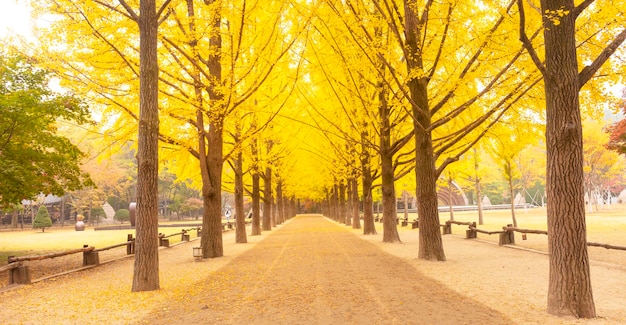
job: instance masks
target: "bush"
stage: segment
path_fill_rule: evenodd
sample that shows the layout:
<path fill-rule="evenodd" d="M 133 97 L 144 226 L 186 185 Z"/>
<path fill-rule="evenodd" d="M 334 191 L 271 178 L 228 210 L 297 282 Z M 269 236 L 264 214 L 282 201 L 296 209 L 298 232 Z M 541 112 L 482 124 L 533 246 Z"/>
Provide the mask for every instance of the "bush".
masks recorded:
<path fill-rule="evenodd" d="M 53 226 L 52 225 L 52 221 L 49 215 L 47 208 L 44 206 L 40 206 L 35 219 L 33 223 L 33 228 L 41 228 L 43 233 L 44 231 L 45 233 L 45 228 Z"/>
<path fill-rule="evenodd" d="M 119 221 L 123 223 L 124 221 L 128 221 L 130 219 L 130 215 L 129 210 L 125 209 L 119 209 L 121 210 L 117 210 L 115 214 L 114 219 Z"/>

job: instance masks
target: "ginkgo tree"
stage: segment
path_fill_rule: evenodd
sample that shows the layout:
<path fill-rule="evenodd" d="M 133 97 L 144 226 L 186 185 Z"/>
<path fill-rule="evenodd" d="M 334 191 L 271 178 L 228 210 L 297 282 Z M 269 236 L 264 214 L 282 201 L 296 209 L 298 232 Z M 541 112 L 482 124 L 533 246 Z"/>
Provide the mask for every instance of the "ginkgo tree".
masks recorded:
<path fill-rule="evenodd" d="M 595 318 L 596 312 L 592 293 L 586 237 L 584 190 L 582 127 L 580 103 L 580 93 L 584 86 L 588 90 L 601 80 L 591 80 L 600 70 L 604 70 L 602 74 L 614 80 L 623 72 L 623 65 L 611 65 L 610 58 L 626 40 L 624 10 L 626 6 L 623 1 L 605 1 L 587 0 L 576 2 L 572 0 L 543 0 L 538 3 L 516 0 L 520 26 L 518 35 L 543 78 L 545 95 L 547 165 L 548 239 L 550 254 L 550 273 L 547 312 L 558 315 L 571 315 L 583 318 Z M 527 29 L 535 30 L 537 25 L 542 27 L 543 37 L 532 41 L 527 35 Z"/>
<path fill-rule="evenodd" d="M 508 185 L 508 193 L 513 227 L 517 227 L 518 225 L 515 213 L 516 205 L 515 199 L 516 195 L 515 190 L 520 185 L 518 180 L 522 177 L 517 162 L 521 151 L 528 146 L 537 143 L 540 136 L 539 132 L 542 128 L 533 127 L 533 124 L 538 124 L 542 121 L 532 121 L 522 118 L 521 114 L 513 121 L 503 121 L 489 131 L 487 142 L 490 144 L 487 147 L 489 152 L 498 163 L 502 174 Z M 533 133 L 533 130 L 538 131 Z"/>
<path fill-rule="evenodd" d="M 330 128 L 335 129 L 342 135 L 342 145 L 337 145 L 337 151 L 347 153 L 342 160 L 353 167 L 346 170 L 344 175 L 356 170 L 354 153 L 358 152 L 357 147 L 361 148 L 361 165 L 368 164 L 366 168 L 374 171 L 373 176 L 369 170 L 360 171 L 365 194 L 370 192 L 374 180 L 379 176 L 383 205 L 383 242 L 394 242 L 400 240 L 396 225 L 396 198 L 395 181 L 410 169 L 403 166 L 402 155 L 406 155 L 405 145 L 411 140 L 412 126 L 405 106 L 399 98 L 397 87 L 384 82 L 387 69 L 379 59 L 375 65 L 367 60 L 367 56 L 362 55 L 362 51 L 394 51 L 384 39 L 384 31 L 373 7 L 358 3 L 353 6 L 349 3 L 329 2 L 318 11 L 317 33 L 311 36 L 317 41 L 311 41 L 311 56 L 318 73 L 313 80 L 324 80 L 327 91 L 317 90 L 319 98 L 333 93 L 336 102 L 335 106 L 315 108 L 315 112 L 323 117 L 330 115 L 327 110 L 336 110 L 341 118 L 326 121 Z M 371 215 L 368 210 L 364 213 L 365 233 L 374 233 Z M 366 150 L 376 154 L 375 160 L 371 160 L 372 156 Z M 347 181 L 352 177 L 344 176 Z M 364 204 L 369 209 L 370 203 Z M 341 179 L 339 190 L 341 196 Z"/>
<path fill-rule="evenodd" d="M 163 3 L 161 15 L 159 34 L 159 53 L 160 131 L 158 137 L 165 145 L 159 150 L 168 152 L 166 159 L 175 159 L 179 167 L 171 172 L 187 176 L 185 170 L 194 158 L 200 162 L 200 173 L 195 175 L 195 185 L 202 189 L 204 208 L 202 247 L 204 257 L 217 257 L 223 254 L 221 238 L 221 216 L 222 164 L 231 154 L 224 151 L 224 131 L 229 125 L 227 121 L 237 110 L 241 110 L 265 82 L 270 82 L 273 69 L 284 62 L 290 62 L 288 53 L 307 20 L 295 25 L 285 20 L 288 15 L 274 15 L 291 9 L 295 14 L 300 10 L 296 3 L 274 3 L 272 8 L 257 6 L 247 2 L 224 4 L 220 2 L 168 1 Z M 110 118 L 106 135 L 112 138 L 127 138 L 133 134 L 133 123 L 128 123 L 128 119 L 136 120 L 137 86 L 135 78 L 138 65 L 136 28 L 115 1 L 107 2 L 67 1 L 58 6 L 42 6 L 42 11 L 56 13 L 61 16 L 45 32 L 49 33 L 48 43 L 42 45 L 42 52 L 49 54 L 60 50 L 53 44 L 81 44 L 76 49 L 57 56 L 59 61 L 53 62 L 68 87 L 80 91 L 105 107 L 104 115 Z M 290 78 L 288 72 L 281 77 Z M 72 31 L 65 34 L 61 30 Z"/>
<path fill-rule="evenodd" d="M 508 46 L 517 40 L 509 36 L 516 26 L 509 16 L 513 3 L 497 11 L 487 11 L 482 4 L 466 4 L 457 7 L 456 2 L 376 1 L 370 4 L 357 1 L 328 3 L 347 30 L 345 39 L 355 44 L 354 48 L 360 49 L 358 57 L 376 73 L 363 76 L 375 76 L 389 92 L 400 112 L 407 113 L 413 123 L 414 163 L 416 174 L 418 208 L 420 217 L 420 259 L 445 260 L 439 228 L 436 181 L 448 164 L 455 161 L 485 134 L 487 129 L 539 82 L 538 73 L 527 68 L 529 60 L 522 57 L 523 47 L 519 44 Z M 479 12 L 484 16 L 479 22 L 472 19 Z M 380 38 L 387 40 L 384 46 L 376 41 Z M 456 30 L 467 30 L 471 33 L 457 33 Z M 401 14 L 399 8 L 405 8 Z M 353 87 L 354 93 L 359 87 Z"/>

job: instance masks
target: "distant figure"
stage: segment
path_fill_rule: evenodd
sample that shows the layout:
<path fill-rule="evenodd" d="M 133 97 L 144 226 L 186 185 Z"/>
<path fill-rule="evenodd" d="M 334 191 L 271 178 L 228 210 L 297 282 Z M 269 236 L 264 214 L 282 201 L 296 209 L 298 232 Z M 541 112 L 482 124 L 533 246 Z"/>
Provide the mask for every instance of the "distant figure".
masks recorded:
<path fill-rule="evenodd" d="M 231 213 L 230 209 L 227 209 L 225 212 L 225 216 L 228 224 L 229 222 L 230 224 L 230 219 Z"/>

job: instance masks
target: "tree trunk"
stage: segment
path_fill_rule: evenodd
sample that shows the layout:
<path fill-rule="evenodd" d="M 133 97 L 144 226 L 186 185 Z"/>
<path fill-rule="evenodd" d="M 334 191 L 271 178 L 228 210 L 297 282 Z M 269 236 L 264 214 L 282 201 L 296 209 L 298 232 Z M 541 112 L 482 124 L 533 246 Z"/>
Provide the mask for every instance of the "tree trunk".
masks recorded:
<path fill-rule="evenodd" d="M 480 179 L 478 175 L 478 168 L 477 149 L 475 148 L 473 149 L 474 153 L 474 157 L 475 179 L 475 185 L 477 201 L 476 200 L 477 205 L 479 222 L 479 225 L 483 225 L 484 223 L 482 205 L 482 192 L 481 188 Z"/>
<path fill-rule="evenodd" d="M 579 87 L 575 32 L 574 0 L 541 0 L 542 12 L 563 8 L 570 12 L 559 19 L 559 24 L 555 25 L 548 19 L 544 19 L 545 57 L 546 130 L 547 164 L 547 181 L 546 190 L 549 203 L 547 209 L 550 270 L 548 298 L 548 312 L 557 315 L 572 315 L 583 318 L 595 318 L 596 314 L 591 285 L 586 239 L 585 206 L 583 180 L 583 157 L 582 128 L 579 104 Z"/>
<path fill-rule="evenodd" d="M 404 220 L 407 221 L 408 221 L 408 200 L 409 196 L 407 192 L 403 192 L 403 196 L 404 212 Z"/>
<path fill-rule="evenodd" d="M 363 200 L 364 220 L 363 235 L 372 235 L 377 234 L 375 227 L 373 212 L 372 182 L 371 170 L 369 170 L 369 166 L 365 167 L 364 168 L 362 189 L 363 193 Z"/>
<path fill-rule="evenodd" d="M 452 179 L 451 175 L 448 175 L 448 186 L 449 192 L 448 203 L 450 218 L 450 220 L 454 221 L 454 217 L 453 200 L 453 186 Z"/>
<path fill-rule="evenodd" d="M 347 180 L 346 187 L 347 198 L 346 205 L 346 214 L 345 225 L 347 226 L 351 226 L 352 224 L 353 214 L 352 216 L 353 207 L 352 209 L 353 204 L 353 200 L 352 198 L 354 194 L 353 192 L 352 183 L 352 178 L 348 178 Z"/>
<path fill-rule="evenodd" d="M 276 198 L 273 198 L 272 203 L 272 207 L 271 212 L 272 210 L 271 217 L 271 225 L 273 228 L 277 226 L 276 219 L 277 221 L 277 214 L 278 214 Z"/>
<path fill-rule="evenodd" d="M 234 173 L 235 179 L 235 219 L 236 227 L 235 231 L 236 243 L 247 243 L 246 230 L 245 220 L 244 201 L 243 167 L 243 154 L 240 149 L 236 156 L 236 160 L 234 164 L 235 169 Z M 238 141 L 239 139 L 235 140 Z"/>
<path fill-rule="evenodd" d="M 218 7 L 212 16 L 210 21 L 213 32 L 210 37 L 209 44 L 211 49 L 211 53 L 206 64 L 212 77 L 211 84 L 207 90 L 212 103 L 208 106 L 213 111 L 209 123 L 209 130 L 205 131 L 204 124 L 200 124 L 199 135 L 201 139 L 200 148 L 201 165 L 207 165 L 201 168 L 203 183 L 202 193 L 204 206 L 201 245 L 204 258 L 213 258 L 223 256 L 222 222 L 222 214 L 221 181 L 223 165 L 223 118 L 221 114 L 223 109 L 223 94 L 220 90 L 220 84 L 222 80 L 221 55 L 222 44 L 221 33 L 221 11 Z M 204 134 L 206 134 L 207 149 L 204 144 Z"/>
<path fill-rule="evenodd" d="M 360 214 L 359 203 L 358 186 L 358 182 L 356 178 L 357 177 L 353 178 L 350 185 L 352 188 L 353 195 L 352 198 L 352 225 L 353 229 L 361 229 Z"/>
<path fill-rule="evenodd" d="M 514 227 L 518 227 L 516 219 L 515 210 L 515 196 L 513 184 L 513 177 L 511 168 L 512 168 L 510 161 L 507 161 L 508 175 L 509 194 L 511 198 L 511 212 L 513 225 Z"/>
<path fill-rule="evenodd" d="M 221 178 L 223 165 L 222 158 L 223 139 L 222 136 L 222 126 L 215 123 L 210 123 L 207 139 L 209 149 L 206 153 L 206 158 L 202 159 L 206 165 L 204 171 L 200 168 L 203 175 L 203 186 L 202 190 L 203 202 L 203 216 L 201 245 L 203 254 L 203 258 L 223 257 L 222 218 Z"/>
<path fill-rule="evenodd" d="M 414 102 L 412 109 L 414 120 L 414 130 L 416 150 L 416 197 L 418 204 L 418 213 L 420 220 L 419 252 L 418 258 L 423 259 L 444 261 L 445 259 L 439 223 L 436 183 L 437 175 L 432 144 L 432 134 L 426 130 L 430 127 L 431 119 L 427 91 L 428 81 L 427 76 L 410 79 L 408 83 L 409 92 Z M 421 38 L 421 27 L 418 21 L 418 4 L 416 0 L 404 0 L 406 45 L 409 56 L 406 60 L 408 70 L 412 73 L 423 70 L 421 47 L 418 43 Z"/>
<path fill-rule="evenodd" d="M 339 184 L 339 222 L 345 224 L 347 216 L 346 197 L 346 187 L 344 181 L 345 180 L 341 180 Z"/>
<path fill-rule="evenodd" d="M 285 208 L 284 199 L 282 191 L 282 180 L 278 179 L 277 181 L 276 190 L 276 203 L 277 209 L 276 220 L 275 224 L 278 225 L 278 224 L 282 224 L 285 216 L 284 212 Z"/>
<path fill-rule="evenodd" d="M 11 227 L 12 229 L 16 229 L 18 224 L 18 219 L 19 211 L 17 207 L 17 205 L 13 210 L 11 220 Z"/>
<path fill-rule="evenodd" d="M 65 196 L 67 195 L 63 195 L 61 198 L 60 216 L 60 223 L 61 227 L 64 227 L 65 219 Z"/>
<path fill-rule="evenodd" d="M 418 204 L 417 205 L 420 224 L 419 249 L 418 258 L 422 259 L 431 260 L 445 261 L 445 256 L 441 237 L 436 186 L 436 179 L 434 161 L 430 137 L 421 130 L 416 127 L 416 167 L 416 177 L 417 191 L 416 195 Z"/>
<path fill-rule="evenodd" d="M 138 22 L 140 33 L 140 114 L 139 118 L 137 160 L 138 164 L 137 187 L 137 207 L 135 253 L 132 292 L 157 290 L 160 288 L 159 279 L 158 232 L 158 139 L 159 129 L 158 106 L 158 70 L 157 47 L 157 30 L 158 24 L 155 0 L 141 0 L 140 5 L 140 16 Z"/>
<path fill-rule="evenodd" d="M 251 235 L 254 236 L 261 235 L 260 216 L 260 176 L 256 170 L 253 170 L 252 179 L 252 214 L 251 231 Z"/>
<path fill-rule="evenodd" d="M 264 204 L 262 230 L 272 230 L 271 213 L 272 215 L 272 189 L 271 184 L 272 176 L 272 172 L 270 167 L 266 167 L 265 171 L 264 184 L 264 191 L 263 198 Z"/>
<path fill-rule="evenodd" d="M 383 242 L 391 243 L 394 242 L 400 242 L 400 239 L 397 228 L 397 207 L 394 182 L 394 176 L 393 159 L 392 155 L 385 150 L 381 143 L 381 173 L 382 183 L 381 187 L 382 191 L 383 213 Z M 388 135 L 383 137 L 388 139 Z M 384 140 L 380 139 L 382 143 Z M 389 144 L 387 143 L 387 149 Z"/>
<path fill-rule="evenodd" d="M 379 154 L 381 161 L 381 185 L 383 209 L 383 242 L 400 242 L 397 226 L 397 202 L 394 183 L 395 179 L 393 161 L 393 152 L 391 148 L 390 108 L 387 102 L 387 96 L 386 85 L 380 79 L 378 83 L 379 92 L 378 90 L 379 108 L 378 106 L 380 129 L 380 136 L 379 143 L 380 145 Z M 383 75 L 386 67 L 382 65 L 381 69 Z"/>

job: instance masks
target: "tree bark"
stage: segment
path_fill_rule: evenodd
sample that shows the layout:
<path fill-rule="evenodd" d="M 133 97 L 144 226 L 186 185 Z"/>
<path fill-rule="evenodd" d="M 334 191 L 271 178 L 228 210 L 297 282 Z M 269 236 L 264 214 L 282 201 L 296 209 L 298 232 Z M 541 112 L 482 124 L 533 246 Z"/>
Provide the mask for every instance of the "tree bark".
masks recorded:
<path fill-rule="evenodd" d="M 344 180 L 341 180 L 339 184 L 339 222 L 345 224 L 346 222 L 347 217 L 346 196 L 346 186 Z"/>
<path fill-rule="evenodd" d="M 135 253 L 132 292 L 159 290 L 160 287 L 159 278 L 158 233 L 158 139 L 159 129 L 158 106 L 158 70 L 157 47 L 157 34 L 158 24 L 155 0 L 141 0 L 140 5 L 140 13 L 138 23 L 140 34 L 140 114 L 139 118 L 137 159 L 138 163 L 137 190 L 137 207 Z"/>
<path fill-rule="evenodd" d="M 346 204 L 346 214 L 345 225 L 347 226 L 351 226 L 352 224 L 352 219 L 354 218 L 353 213 L 353 206 L 354 202 L 353 199 L 354 194 L 352 185 L 353 179 L 354 178 L 348 178 L 346 184 L 347 201 Z"/>
<path fill-rule="evenodd" d="M 478 166 L 477 149 L 475 148 L 472 150 L 474 151 L 474 155 L 475 181 L 475 186 L 477 201 L 476 200 L 478 212 L 479 225 L 483 225 L 484 223 L 482 205 L 482 193 L 480 181 L 480 178 L 478 174 Z"/>
<path fill-rule="evenodd" d="M 387 102 L 387 95 L 386 86 L 382 80 L 379 80 L 378 85 L 379 90 L 378 92 L 379 106 L 378 108 L 380 128 L 380 136 L 379 143 L 380 145 L 379 154 L 381 161 L 381 185 L 383 209 L 383 242 L 400 242 L 400 239 L 397 228 L 397 202 L 395 190 L 395 179 L 393 161 L 393 157 L 394 153 L 391 148 L 391 133 L 390 118 L 391 110 Z M 385 69 L 384 64 L 381 68 L 382 74 L 384 74 Z"/>
<path fill-rule="evenodd" d="M 453 192 L 454 194 L 452 179 L 451 175 L 448 175 L 448 180 L 447 178 L 448 184 L 449 193 L 448 200 L 448 205 L 450 217 L 450 220 L 454 221 L 454 217 L 453 200 Z"/>
<path fill-rule="evenodd" d="M 385 132 L 381 131 L 381 174 L 382 183 L 381 187 L 382 191 L 383 213 L 383 242 L 392 243 L 401 241 L 397 229 L 397 209 L 394 180 L 395 180 L 393 164 L 393 156 L 389 151 L 389 134 L 383 135 Z"/>
<path fill-rule="evenodd" d="M 201 243 L 203 258 L 213 258 L 223 256 L 221 192 L 221 180 L 223 165 L 223 99 L 224 95 L 220 90 L 220 85 L 222 81 L 221 52 L 222 48 L 221 29 L 221 9 L 218 5 L 214 10 L 210 23 L 212 31 L 209 41 L 211 53 L 206 63 L 211 77 L 210 85 L 207 90 L 211 101 L 209 106 L 211 110 L 208 133 L 204 128 L 204 124 L 199 124 L 200 148 L 201 165 L 206 164 L 201 169 L 203 182 L 202 193 L 204 210 Z M 208 145 L 208 151 L 205 145 L 204 136 Z M 214 1 L 208 1 L 211 5 Z"/>
<path fill-rule="evenodd" d="M 252 214 L 251 231 L 251 235 L 254 236 L 261 235 L 260 210 L 260 176 L 257 171 L 253 171 L 252 178 Z"/>
<path fill-rule="evenodd" d="M 583 180 L 583 158 L 582 127 L 579 104 L 579 81 L 575 34 L 576 29 L 573 0 L 541 0 L 542 12 L 563 8 L 570 13 L 559 18 L 559 24 L 555 25 L 551 20 L 544 18 L 545 60 L 546 130 L 547 164 L 547 183 L 546 190 L 549 203 L 547 209 L 550 270 L 548 298 L 548 312 L 557 315 L 572 315 L 583 318 L 595 318 L 596 314 L 591 285 L 586 239 L 585 206 Z"/>
<path fill-rule="evenodd" d="M 277 221 L 278 210 L 277 205 L 276 198 L 273 198 L 272 203 L 272 207 L 271 212 L 272 210 L 271 217 L 271 223 L 272 227 L 276 227 L 277 226 L 276 219 Z"/>
<path fill-rule="evenodd" d="M 372 177 L 371 172 L 368 165 L 363 167 L 362 183 L 363 201 L 363 209 L 364 213 L 363 222 L 364 223 L 363 230 L 363 235 L 372 235 L 377 234 L 374 223 L 373 208 L 372 185 Z"/>
<path fill-rule="evenodd" d="M 352 225 L 353 229 L 361 229 L 360 214 L 359 203 L 360 203 L 359 199 L 358 190 L 358 181 L 355 176 L 355 178 L 352 178 L 350 185 L 352 188 L 353 195 L 352 198 Z"/>
<path fill-rule="evenodd" d="M 17 207 L 16 206 L 13 210 L 11 220 L 11 227 L 12 229 L 16 229 L 17 228 L 18 220 L 19 211 Z"/>
<path fill-rule="evenodd" d="M 408 200 L 409 196 L 407 191 L 403 192 L 403 196 L 404 214 L 404 220 L 407 221 L 408 221 Z"/>
<path fill-rule="evenodd" d="M 285 206 L 284 199 L 282 191 L 282 180 L 278 178 L 276 188 L 276 203 L 277 209 L 276 220 L 275 224 L 278 225 L 278 224 L 282 224 L 285 217 Z"/>
<path fill-rule="evenodd" d="M 271 184 L 272 176 L 272 172 L 270 167 L 266 167 L 265 171 L 264 184 L 264 194 L 263 198 L 264 204 L 262 230 L 272 230 L 271 213 L 272 215 L 272 189 Z"/>
<path fill-rule="evenodd" d="M 509 194 L 511 198 L 511 212 L 513 225 L 514 227 L 518 227 L 516 219 L 515 210 L 515 196 L 513 184 L 513 173 L 511 164 L 509 160 L 507 160 L 506 165 L 507 163 L 508 176 L 507 174 L 509 189 Z"/>
<path fill-rule="evenodd" d="M 416 196 L 418 204 L 418 213 L 420 220 L 420 230 L 418 259 L 446 261 L 440 232 L 436 184 L 437 173 L 432 145 L 432 134 L 427 131 L 431 123 L 431 115 L 429 107 L 427 88 L 428 80 L 426 76 L 409 79 L 408 86 L 410 95 L 415 104 L 412 107 L 414 122 L 414 131 L 416 150 Z M 421 26 L 418 20 L 417 10 L 418 4 L 416 0 L 405 0 L 404 4 L 405 12 L 405 29 L 407 50 L 410 55 L 406 60 L 407 67 L 410 72 L 423 71 L 422 56 L 420 45 Z"/>
<path fill-rule="evenodd" d="M 236 227 L 235 231 L 236 243 L 247 243 L 246 228 L 245 222 L 244 199 L 243 169 L 243 154 L 240 149 L 236 156 L 236 160 L 234 164 L 235 168 L 234 174 L 235 178 L 235 217 Z"/>

